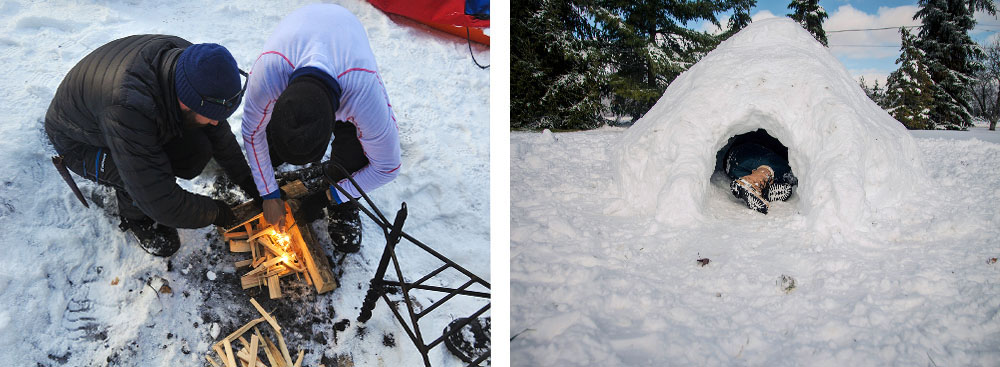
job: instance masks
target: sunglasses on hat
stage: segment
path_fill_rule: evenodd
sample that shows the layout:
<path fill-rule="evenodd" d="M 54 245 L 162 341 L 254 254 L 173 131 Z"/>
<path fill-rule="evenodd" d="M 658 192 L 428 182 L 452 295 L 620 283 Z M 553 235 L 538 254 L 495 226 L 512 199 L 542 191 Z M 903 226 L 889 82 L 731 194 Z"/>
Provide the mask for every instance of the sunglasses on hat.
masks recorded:
<path fill-rule="evenodd" d="M 245 93 L 249 79 L 248 73 L 238 68 L 240 74 L 245 78 L 245 80 L 241 89 L 237 94 L 229 98 L 222 99 L 222 98 L 207 97 L 200 94 L 201 100 L 201 106 L 204 106 L 206 102 L 209 103 L 223 106 L 228 110 L 237 105 Z"/>

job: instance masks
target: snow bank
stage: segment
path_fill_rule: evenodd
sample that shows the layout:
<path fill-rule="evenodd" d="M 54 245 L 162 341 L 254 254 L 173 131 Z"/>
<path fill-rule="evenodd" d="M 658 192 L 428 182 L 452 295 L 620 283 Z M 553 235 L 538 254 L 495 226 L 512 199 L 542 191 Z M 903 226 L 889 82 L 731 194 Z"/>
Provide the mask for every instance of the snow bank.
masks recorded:
<path fill-rule="evenodd" d="M 605 184 L 615 175 L 610 156 L 626 131 L 616 128 L 553 134 L 555 141 L 541 133 L 511 132 L 511 197 L 510 289 L 510 366 L 996 366 L 1000 357 L 1000 283 L 996 282 L 1000 269 L 1000 215 L 1000 144 L 988 142 L 988 134 L 1000 139 L 1000 132 L 981 131 L 983 138 L 965 140 L 969 132 L 939 131 L 934 138 L 915 138 L 938 202 L 932 211 L 902 205 L 897 221 L 882 221 L 869 232 L 846 236 L 809 230 L 805 214 L 796 211 L 798 197 L 773 205 L 767 216 L 746 209 L 729 193 L 727 180 L 717 173 L 706 191 L 706 211 L 713 219 L 681 229 L 623 216 L 608 217 L 601 211 L 616 196 Z M 788 294 L 781 287 L 782 275 L 795 279 L 796 289 Z M 697 259 L 711 259 L 704 267 Z"/>
<path fill-rule="evenodd" d="M 762 128 L 789 148 L 789 163 L 799 179 L 797 210 L 804 215 L 812 228 L 852 228 L 863 231 L 870 217 L 911 197 L 926 182 L 918 149 L 904 127 L 871 101 L 835 57 L 798 25 L 789 19 L 777 18 L 755 22 L 722 44 L 674 81 L 654 107 L 621 137 L 612 157 L 622 201 L 611 209 L 611 213 L 650 216 L 665 224 L 688 225 L 701 221 L 706 217 L 706 192 L 715 169 L 716 155 L 732 136 Z"/>

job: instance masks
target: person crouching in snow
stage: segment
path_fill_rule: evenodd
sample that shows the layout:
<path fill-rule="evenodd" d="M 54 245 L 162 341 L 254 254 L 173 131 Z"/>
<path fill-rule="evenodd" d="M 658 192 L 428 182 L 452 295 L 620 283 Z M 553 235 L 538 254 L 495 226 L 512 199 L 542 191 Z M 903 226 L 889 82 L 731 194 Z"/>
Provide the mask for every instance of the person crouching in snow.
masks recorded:
<path fill-rule="evenodd" d="M 329 144 L 332 150 L 330 161 L 344 167 L 366 193 L 389 182 L 398 175 L 401 163 L 398 127 L 363 26 L 355 16 L 339 5 L 315 4 L 303 7 L 286 16 L 277 26 L 251 69 L 242 125 L 245 149 L 257 188 L 262 197 L 265 220 L 284 228 L 285 208 L 273 169 L 283 163 L 298 165 L 320 162 Z M 361 242 L 361 224 L 358 205 L 332 186 L 325 196 L 314 196 L 307 201 L 321 200 L 327 207 L 328 230 L 335 249 L 341 252 L 358 252 Z M 341 172 L 324 163 L 326 175 L 356 198 L 361 196 Z"/>
<path fill-rule="evenodd" d="M 227 226 L 234 221 L 232 210 L 223 202 L 185 191 L 177 185 L 175 177 L 191 179 L 199 175 L 210 159 L 215 158 L 231 180 L 249 194 L 256 194 L 248 165 L 226 120 L 239 106 L 243 91 L 239 68 L 229 51 L 217 44 L 193 44 L 181 38 L 164 35 L 135 35 L 113 41 L 94 50 L 71 69 L 58 88 L 47 112 L 44 123 L 45 131 L 66 168 L 85 178 L 115 188 L 121 222 L 119 228 L 134 235 L 143 249 L 156 256 L 170 256 L 179 248 L 180 242 L 176 228 L 199 228 L 211 224 Z"/>
<path fill-rule="evenodd" d="M 731 179 L 730 188 L 733 195 L 739 199 L 743 200 L 747 207 L 767 215 L 770 201 L 787 201 L 797 183 L 797 179 L 793 174 L 786 158 L 779 154 L 761 133 L 756 132 L 748 134 L 733 142 L 725 158 L 725 172 Z"/>

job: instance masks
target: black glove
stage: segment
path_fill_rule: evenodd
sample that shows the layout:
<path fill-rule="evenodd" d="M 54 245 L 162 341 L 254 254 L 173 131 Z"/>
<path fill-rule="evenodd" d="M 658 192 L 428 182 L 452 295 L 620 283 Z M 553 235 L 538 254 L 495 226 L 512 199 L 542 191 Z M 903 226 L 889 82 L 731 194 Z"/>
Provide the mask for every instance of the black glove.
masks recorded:
<path fill-rule="evenodd" d="M 234 226 L 236 218 L 231 208 L 227 204 L 222 201 L 218 200 L 213 200 L 218 208 L 217 215 L 213 223 L 216 226 L 224 228 L 228 228 Z"/>

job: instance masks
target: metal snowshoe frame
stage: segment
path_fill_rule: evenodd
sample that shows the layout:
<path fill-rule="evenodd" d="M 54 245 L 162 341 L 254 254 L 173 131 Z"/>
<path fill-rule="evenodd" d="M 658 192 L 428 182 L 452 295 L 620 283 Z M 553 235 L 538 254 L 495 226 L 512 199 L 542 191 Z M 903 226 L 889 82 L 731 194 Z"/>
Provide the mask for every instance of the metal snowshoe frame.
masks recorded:
<path fill-rule="evenodd" d="M 322 175 L 323 183 L 334 187 L 353 202 L 377 225 L 381 228 L 386 239 L 386 244 L 376 272 L 370 282 L 370 287 L 364 299 L 357 321 L 364 323 L 370 319 L 380 297 L 385 301 L 408 336 L 421 354 L 425 367 L 431 367 L 429 356 L 430 350 L 440 345 L 448 337 L 461 331 L 463 327 L 489 310 L 491 303 L 487 302 L 484 306 L 459 323 L 451 330 L 427 344 L 420 328 L 419 320 L 458 295 L 489 300 L 491 293 L 467 290 L 472 286 L 478 284 L 490 290 L 490 284 L 483 279 L 446 257 L 402 230 L 407 214 L 406 202 L 402 203 L 393 221 L 390 223 L 365 192 L 341 165 L 328 161 Z M 421 276 L 418 280 L 410 282 L 405 281 L 395 250 L 397 245 L 404 239 L 444 263 L 437 269 Z M 449 268 L 456 270 L 466 276 L 468 280 L 457 288 L 433 286 L 424 283 Z M 438 292 L 444 294 L 442 298 L 417 312 L 410 296 L 410 290 L 420 290 Z M 343 174 L 360 194 L 370 209 L 351 196 L 345 189 L 331 179 L 327 173 L 330 168 L 336 169 Z M 400 312 L 398 304 L 389 299 L 388 294 L 397 287 L 402 293 L 408 319 Z M 492 355 L 488 350 L 484 355 L 468 364 L 468 366 L 478 366 Z M 391 261 L 397 279 L 386 279 L 386 274 Z M 317 188 L 318 180 L 303 180 L 307 187 Z"/>

